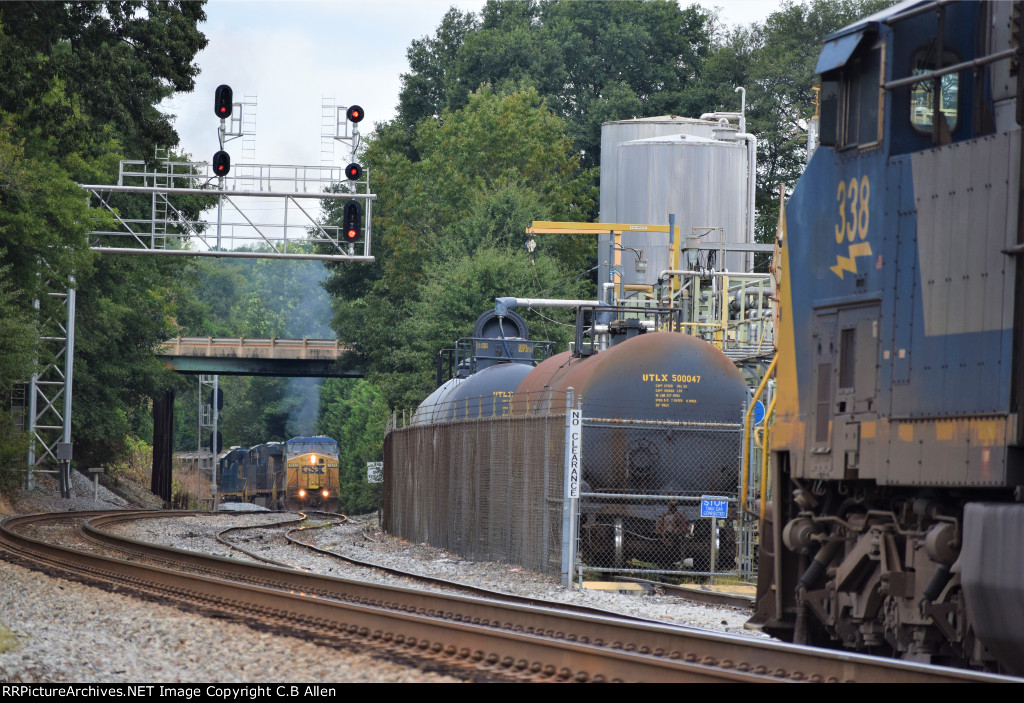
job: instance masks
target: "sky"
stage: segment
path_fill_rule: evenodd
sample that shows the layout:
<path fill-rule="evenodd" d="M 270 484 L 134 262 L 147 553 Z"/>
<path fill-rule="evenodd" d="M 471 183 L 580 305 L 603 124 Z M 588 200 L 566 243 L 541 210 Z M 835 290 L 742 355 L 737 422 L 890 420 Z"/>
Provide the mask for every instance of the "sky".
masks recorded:
<path fill-rule="evenodd" d="M 207 22 L 200 26 L 210 43 L 196 58 L 201 70 L 194 93 L 175 96 L 164 104 L 164 110 L 174 115 L 183 150 L 199 161 L 209 161 L 218 148 L 217 129 L 219 121 L 213 113 L 213 95 L 218 84 L 231 85 L 236 103 L 251 95 L 256 96 L 255 163 L 317 165 L 321 163 L 321 109 L 323 98 L 332 98 L 337 105 L 361 104 L 368 116 L 359 128 L 365 136 L 375 123 L 395 117 L 401 74 L 408 71 L 406 51 L 413 40 L 432 35 L 450 6 L 477 13 L 484 5 L 484 0 L 212 0 L 206 5 Z M 703 7 L 720 9 L 720 17 L 727 26 L 762 21 L 781 4 L 776 0 L 699 0 Z M 348 148 L 337 143 L 335 161 L 340 167 L 348 163 Z M 242 160 L 240 141 L 227 145 L 234 164 Z"/>

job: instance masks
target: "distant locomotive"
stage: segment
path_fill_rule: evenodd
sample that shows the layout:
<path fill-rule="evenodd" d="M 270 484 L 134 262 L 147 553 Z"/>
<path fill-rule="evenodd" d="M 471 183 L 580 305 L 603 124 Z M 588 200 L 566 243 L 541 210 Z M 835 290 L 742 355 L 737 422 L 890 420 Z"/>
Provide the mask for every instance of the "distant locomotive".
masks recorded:
<path fill-rule="evenodd" d="M 820 144 L 786 205 L 782 237 L 778 393 L 771 460 L 773 495 L 762 532 L 756 624 L 788 641 L 1024 674 L 1024 408 L 1024 224 L 1020 208 L 1024 67 L 1020 66 L 1020 2 L 904 2 L 830 35 L 815 69 L 821 76 Z"/>
<path fill-rule="evenodd" d="M 298 510 L 313 508 L 333 513 L 339 508 L 339 467 L 337 442 L 329 437 L 294 437 L 283 443 L 273 442 L 246 448 L 233 448 L 224 454 L 218 462 L 217 481 L 221 502 L 237 501 L 250 502 L 274 509 Z"/>

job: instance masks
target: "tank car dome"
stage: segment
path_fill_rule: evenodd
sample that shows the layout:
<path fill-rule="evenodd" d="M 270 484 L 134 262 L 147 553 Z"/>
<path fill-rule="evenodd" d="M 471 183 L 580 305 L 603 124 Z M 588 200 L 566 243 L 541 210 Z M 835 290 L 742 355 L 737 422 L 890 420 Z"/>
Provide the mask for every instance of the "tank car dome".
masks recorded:
<path fill-rule="evenodd" d="M 443 422 L 458 419 L 471 419 L 505 415 L 509 413 L 511 397 L 514 391 L 534 368 L 527 364 L 505 362 L 486 368 L 471 376 L 436 403 L 432 422 Z"/>
<path fill-rule="evenodd" d="M 551 357 L 530 372 L 515 392 L 528 400 L 531 412 L 564 412 L 567 388 L 573 388 L 576 396 L 582 397 L 584 416 L 630 419 L 741 423 L 748 389 L 741 373 L 725 354 L 703 340 L 682 333 L 658 332 L 637 336 L 591 356 L 571 358 L 568 352 Z"/>

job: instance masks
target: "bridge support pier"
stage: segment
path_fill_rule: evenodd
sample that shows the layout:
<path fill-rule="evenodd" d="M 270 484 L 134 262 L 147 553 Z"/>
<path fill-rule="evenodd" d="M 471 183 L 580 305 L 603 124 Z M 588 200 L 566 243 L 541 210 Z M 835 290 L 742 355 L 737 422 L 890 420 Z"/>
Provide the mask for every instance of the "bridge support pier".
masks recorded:
<path fill-rule="evenodd" d="M 162 397 L 154 399 L 153 406 L 153 454 L 151 488 L 152 492 L 163 499 L 165 508 L 171 508 L 172 463 L 173 449 L 174 406 L 174 390 L 168 390 Z"/>

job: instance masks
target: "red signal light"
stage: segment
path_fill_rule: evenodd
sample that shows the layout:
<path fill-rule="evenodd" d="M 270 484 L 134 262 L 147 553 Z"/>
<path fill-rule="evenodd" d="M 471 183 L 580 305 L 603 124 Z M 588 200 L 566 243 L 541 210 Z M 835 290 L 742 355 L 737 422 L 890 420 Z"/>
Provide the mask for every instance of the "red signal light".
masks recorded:
<path fill-rule="evenodd" d="M 213 161 L 213 171 L 216 176 L 224 176 L 228 174 L 230 170 L 230 157 L 228 153 L 224 151 L 219 151 L 214 154 Z"/>
<path fill-rule="evenodd" d="M 230 117 L 233 105 L 233 91 L 228 85 L 221 85 L 216 88 L 215 95 L 215 113 L 217 117 L 224 118 Z"/>
<path fill-rule="evenodd" d="M 347 108 L 346 117 L 349 122 L 356 123 L 360 122 L 364 117 L 364 112 L 360 105 L 354 105 Z"/>
<path fill-rule="evenodd" d="M 346 242 L 353 242 L 358 239 L 361 219 L 361 210 L 359 204 L 355 201 L 350 201 L 345 205 L 344 212 L 344 226 L 341 234 Z"/>
<path fill-rule="evenodd" d="M 350 180 L 359 180 L 363 174 L 363 170 L 360 164 L 356 163 L 350 163 L 345 170 L 346 177 Z"/>

